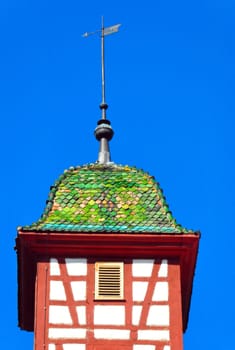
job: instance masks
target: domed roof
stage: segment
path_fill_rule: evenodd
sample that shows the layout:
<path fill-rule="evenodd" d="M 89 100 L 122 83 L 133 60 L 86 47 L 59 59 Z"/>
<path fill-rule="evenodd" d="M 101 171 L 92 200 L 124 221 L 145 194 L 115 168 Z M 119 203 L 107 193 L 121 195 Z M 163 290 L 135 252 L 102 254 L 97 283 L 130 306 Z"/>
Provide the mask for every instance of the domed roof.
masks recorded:
<path fill-rule="evenodd" d="M 191 231 L 184 228 L 176 222 L 168 208 L 161 189 L 155 179 L 147 173 L 134 167 L 124 166 L 112 164 L 97 164 L 95 163 L 66 170 L 59 178 L 51 188 L 46 207 L 43 214 L 39 220 L 31 225 L 23 227 L 22 230 L 26 231 L 81 232 L 132 232 L 179 233 L 190 233 Z"/>

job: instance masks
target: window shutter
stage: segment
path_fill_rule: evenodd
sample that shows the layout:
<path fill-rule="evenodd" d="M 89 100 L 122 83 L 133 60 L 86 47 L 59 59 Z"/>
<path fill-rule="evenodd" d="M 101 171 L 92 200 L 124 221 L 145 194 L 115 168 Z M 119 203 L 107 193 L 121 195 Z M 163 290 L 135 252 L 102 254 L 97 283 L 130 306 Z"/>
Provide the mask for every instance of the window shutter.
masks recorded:
<path fill-rule="evenodd" d="M 123 263 L 97 262 L 95 266 L 96 273 L 95 274 L 95 299 L 123 299 Z"/>

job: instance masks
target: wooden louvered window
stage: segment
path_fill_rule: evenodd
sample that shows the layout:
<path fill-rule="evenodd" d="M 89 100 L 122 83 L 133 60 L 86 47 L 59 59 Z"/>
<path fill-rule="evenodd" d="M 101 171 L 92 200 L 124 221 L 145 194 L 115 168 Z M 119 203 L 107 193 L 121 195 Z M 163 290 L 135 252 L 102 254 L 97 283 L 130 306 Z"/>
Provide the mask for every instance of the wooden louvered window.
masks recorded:
<path fill-rule="evenodd" d="M 112 299 L 123 299 L 124 295 L 123 290 L 123 262 L 97 262 L 95 265 L 95 299 L 111 300 Z"/>

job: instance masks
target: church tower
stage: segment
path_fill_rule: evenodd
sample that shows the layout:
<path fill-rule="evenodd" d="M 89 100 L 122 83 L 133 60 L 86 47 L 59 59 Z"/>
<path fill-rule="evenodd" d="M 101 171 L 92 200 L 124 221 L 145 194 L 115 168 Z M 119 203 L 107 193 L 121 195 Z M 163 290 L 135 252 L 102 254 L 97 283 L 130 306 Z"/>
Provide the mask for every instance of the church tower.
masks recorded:
<path fill-rule="evenodd" d="M 200 233 L 189 230 L 178 224 L 170 212 L 158 182 L 148 173 L 134 167 L 119 165 L 111 161 L 109 143 L 113 135 L 111 124 L 106 118 L 107 105 L 105 101 L 104 78 L 104 65 L 102 65 L 102 102 L 100 106 L 102 115 L 95 130 L 95 135 L 100 144 L 100 148 L 97 162 L 70 168 L 63 173 L 51 188 L 45 209 L 40 219 L 29 226 L 19 227 L 16 243 L 18 259 L 18 285 L 19 325 L 21 329 L 35 332 L 34 350 L 183 350 L 182 335 L 187 326 L 194 273 Z M 117 30 L 118 26 L 105 28 L 102 25 L 102 56 L 104 52 L 104 36 Z"/>

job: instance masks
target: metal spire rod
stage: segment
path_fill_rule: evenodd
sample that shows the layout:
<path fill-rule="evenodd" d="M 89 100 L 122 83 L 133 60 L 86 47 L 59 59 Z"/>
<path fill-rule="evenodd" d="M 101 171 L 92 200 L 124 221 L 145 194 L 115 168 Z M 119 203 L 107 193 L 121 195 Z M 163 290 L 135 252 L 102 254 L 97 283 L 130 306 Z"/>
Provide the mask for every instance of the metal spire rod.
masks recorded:
<path fill-rule="evenodd" d="M 113 26 L 108 27 L 104 28 L 104 18 L 102 18 L 101 30 L 90 32 L 83 33 L 83 37 L 87 37 L 97 33 L 101 33 L 101 62 L 102 84 L 102 101 L 100 105 L 100 108 L 102 112 L 102 118 L 98 121 L 97 126 L 95 130 L 95 136 L 98 141 L 100 141 L 100 147 L 98 157 L 98 163 L 103 164 L 109 164 L 111 161 L 111 157 L 109 147 L 109 142 L 112 138 L 114 133 L 109 120 L 106 119 L 106 111 L 108 107 L 106 103 L 105 94 L 105 56 L 104 39 L 105 35 L 108 35 L 117 32 L 121 24 L 117 24 Z"/>
<path fill-rule="evenodd" d="M 106 119 L 106 113 L 107 105 L 105 101 L 105 61 L 104 42 L 104 18 L 102 15 L 102 22 L 101 39 L 101 56 L 102 80 L 102 101 L 101 105 L 102 113 L 102 119 Z"/>
<path fill-rule="evenodd" d="M 102 101 L 100 107 L 102 111 L 102 119 L 106 119 L 106 108 L 107 110 L 108 106 L 106 103 L 105 92 L 105 43 L 104 36 L 112 34 L 118 31 L 121 24 L 117 24 L 109 27 L 104 28 L 104 18 L 102 15 L 102 19 L 101 28 L 102 29 L 91 32 L 86 32 L 81 36 L 86 37 L 90 36 L 94 34 L 101 33 L 101 63 L 102 83 Z"/>

